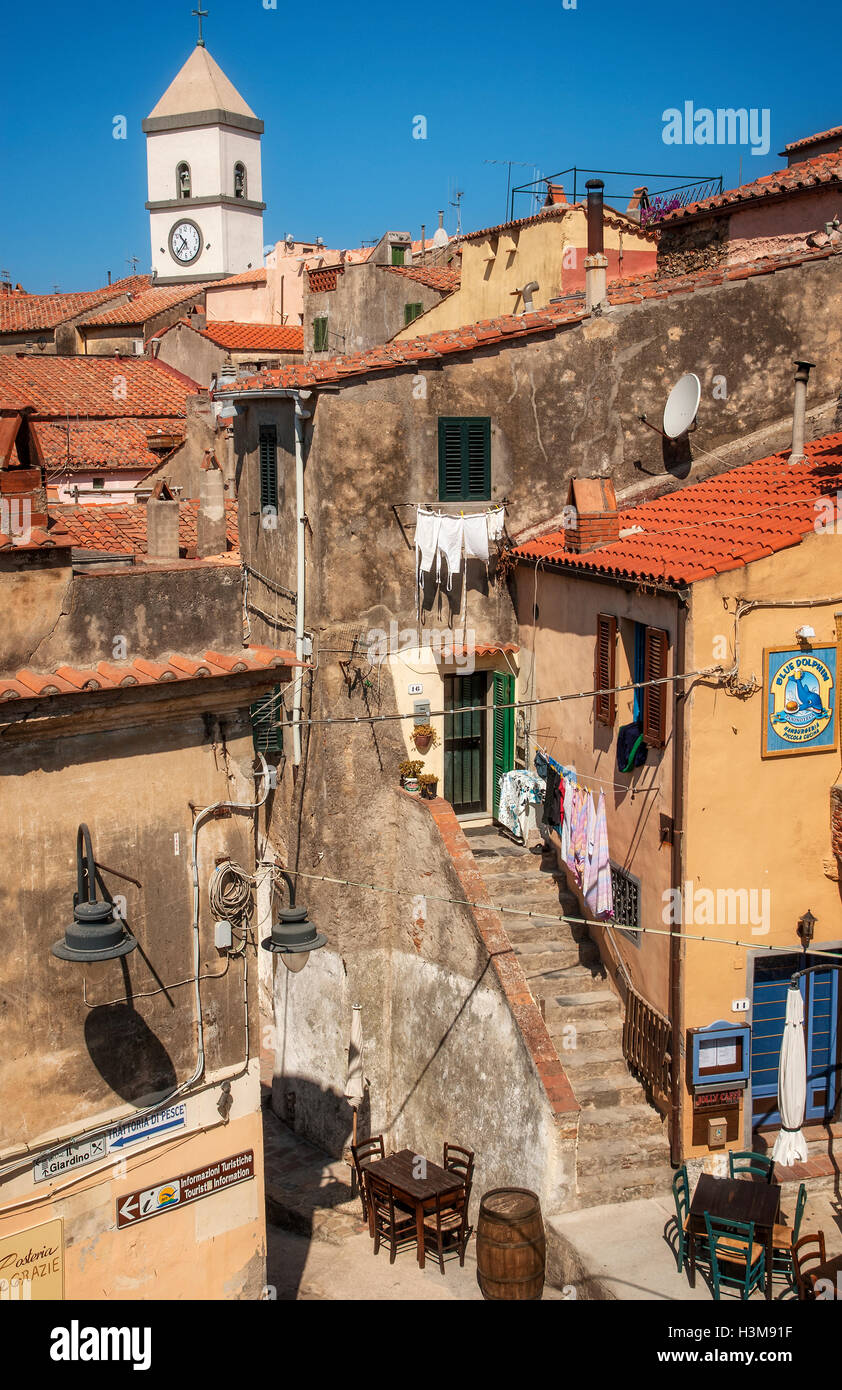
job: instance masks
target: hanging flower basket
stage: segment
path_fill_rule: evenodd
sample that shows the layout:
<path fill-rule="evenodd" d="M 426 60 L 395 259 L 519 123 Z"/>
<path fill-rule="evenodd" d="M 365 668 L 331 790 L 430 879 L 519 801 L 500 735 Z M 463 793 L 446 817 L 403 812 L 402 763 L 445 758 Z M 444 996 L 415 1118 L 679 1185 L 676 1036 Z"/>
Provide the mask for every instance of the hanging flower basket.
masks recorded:
<path fill-rule="evenodd" d="M 437 746 L 439 742 L 438 732 L 430 725 L 416 725 L 413 730 L 412 734 L 412 738 L 416 748 L 420 753 L 426 753 L 433 747 Z"/>

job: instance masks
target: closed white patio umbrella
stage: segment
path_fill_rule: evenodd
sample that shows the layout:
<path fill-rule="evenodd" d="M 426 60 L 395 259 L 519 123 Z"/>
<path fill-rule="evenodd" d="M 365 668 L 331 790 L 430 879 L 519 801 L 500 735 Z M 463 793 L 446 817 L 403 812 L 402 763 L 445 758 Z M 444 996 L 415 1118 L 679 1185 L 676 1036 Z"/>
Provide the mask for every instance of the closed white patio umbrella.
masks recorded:
<path fill-rule="evenodd" d="M 364 1095 L 363 1058 L 363 1029 L 361 1013 L 361 1005 L 357 1004 L 352 1007 L 352 1017 L 345 1089 L 345 1097 L 353 1109 L 353 1134 L 352 1143 L 356 1144 L 357 1134 L 357 1112 Z"/>
<path fill-rule="evenodd" d="M 778 1099 L 782 1125 L 772 1151 L 772 1159 L 784 1166 L 807 1161 L 807 1146 L 801 1131 L 805 1113 L 807 1084 L 803 1001 L 798 981 L 793 981 L 787 991 L 786 1014 L 779 1066 Z"/>

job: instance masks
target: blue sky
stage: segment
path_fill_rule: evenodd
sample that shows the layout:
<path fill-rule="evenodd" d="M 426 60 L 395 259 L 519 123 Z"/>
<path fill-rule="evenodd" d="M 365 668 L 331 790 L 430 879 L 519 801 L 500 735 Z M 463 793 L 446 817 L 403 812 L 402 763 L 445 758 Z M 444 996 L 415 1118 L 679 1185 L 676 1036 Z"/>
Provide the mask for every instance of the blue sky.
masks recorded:
<path fill-rule="evenodd" d="M 463 230 L 497 223 L 505 214 L 506 168 L 483 161 L 515 159 L 514 183 L 570 166 L 725 177 L 726 187 L 737 183 L 740 154 L 744 181 L 782 165 L 776 154 L 787 141 L 842 123 L 837 91 L 840 26 L 831 7 L 816 10 L 778 0 L 696 5 L 600 0 L 506 3 L 502 0 L 382 9 L 323 1 L 319 6 L 292 6 L 285 0 L 206 0 L 205 34 L 209 50 L 263 121 L 264 239 L 323 237 L 328 246 L 355 246 L 388 229 L 432 232 L 443 206 L 449 231 L 455 230 L 454 190 L 463 189 Z M 45 2 L 5 8 L 5 65 L 0 149 L 5 177 L 0 236 L 0 267 L 32 292 L 92 288 L 129 272 L 127 258 L 136 254 L 142 272 L 150 260 L 142 122 L 196 43 L 195 0 L 144 0 L 132 7 L 96 0 L 80 6 Z M 749 146 L 665 146 L 662 113 L 690 101 L 698 107 L 769 108 L 772 146 L 766 157 L 752 156 Z M 114 115 L 127 116 L 128 140 L 112 139 Z M 412 139 L 413 117 L 426 116 L 427 140 Z M 608 196 L 619 181 L 605 178 Z"/>

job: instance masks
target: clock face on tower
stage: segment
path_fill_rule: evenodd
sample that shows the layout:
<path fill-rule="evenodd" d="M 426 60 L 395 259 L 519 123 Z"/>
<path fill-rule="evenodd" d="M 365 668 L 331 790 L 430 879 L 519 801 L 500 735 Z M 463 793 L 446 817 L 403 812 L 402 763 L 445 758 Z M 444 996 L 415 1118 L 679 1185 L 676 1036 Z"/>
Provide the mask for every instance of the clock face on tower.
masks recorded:
<path fill-rule="evenodd" d="M 187 265 L 196 260 L 200 253 L 203 244 L 201 230 L 195 222 L 187 219 L 182 219 L 173 226 L 169 239 L 170 251 L 174 259 L 181 265 Z"/>

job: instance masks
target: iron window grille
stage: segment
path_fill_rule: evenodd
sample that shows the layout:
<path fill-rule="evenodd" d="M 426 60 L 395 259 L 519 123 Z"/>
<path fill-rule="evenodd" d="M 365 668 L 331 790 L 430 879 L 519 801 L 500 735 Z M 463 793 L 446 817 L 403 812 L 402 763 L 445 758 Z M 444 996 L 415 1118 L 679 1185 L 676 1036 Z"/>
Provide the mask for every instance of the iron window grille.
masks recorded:
<path fill-rule="evenodd" d="M 642 920 L 641 911 L 641 881 L 631 873 L 612 862 L 610 867 L 614 910 L 614 921 L 619 924 L 616 929 L 637 947 L 641 945 L 642 935 L 640 929 Z"/>

